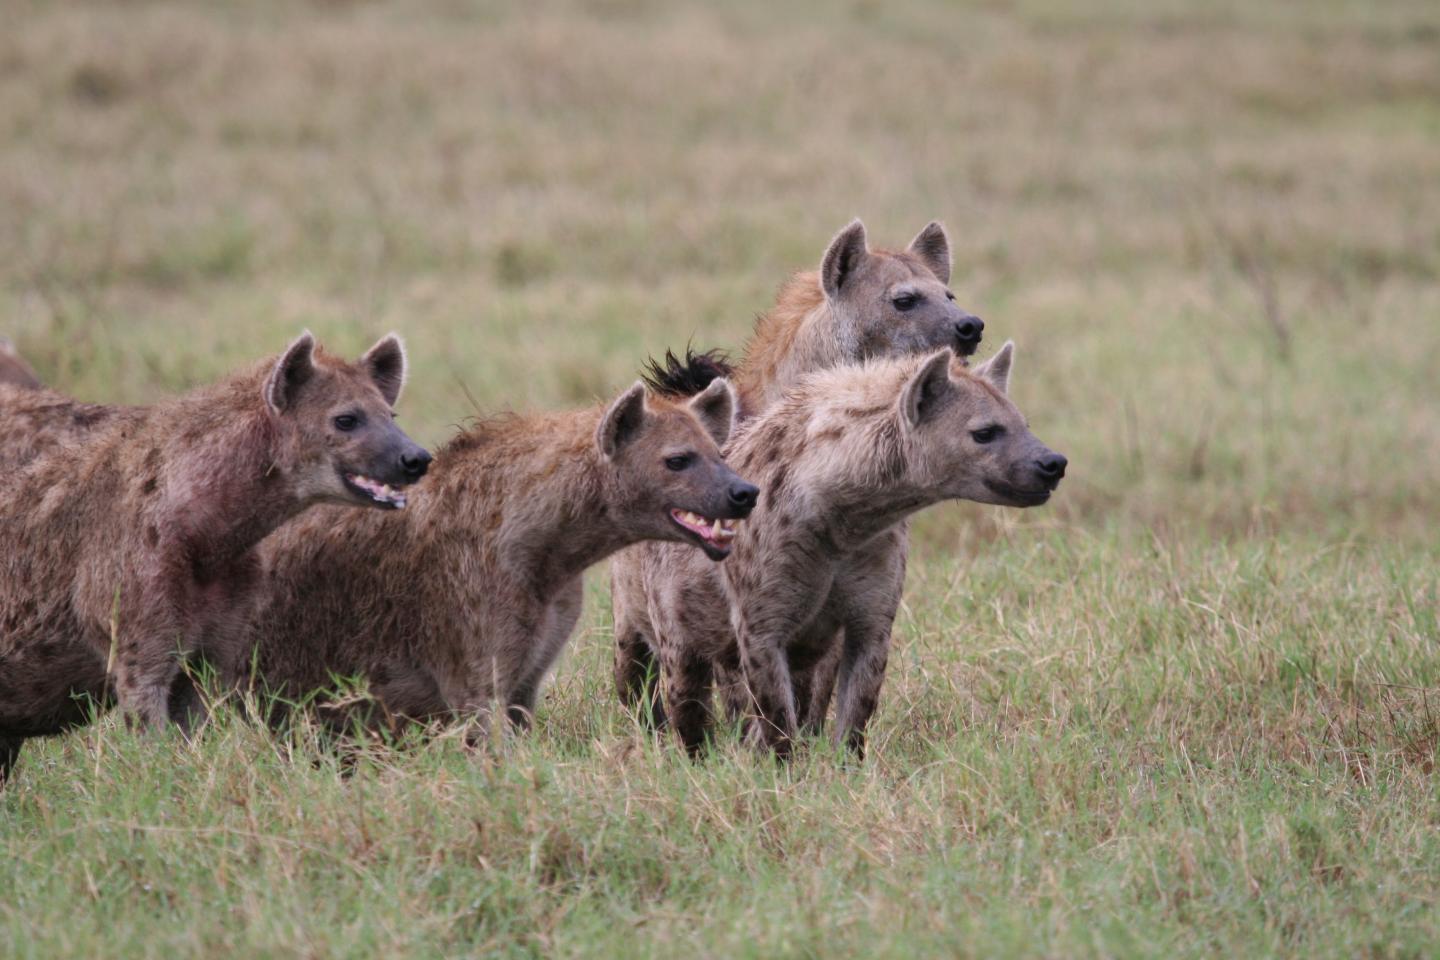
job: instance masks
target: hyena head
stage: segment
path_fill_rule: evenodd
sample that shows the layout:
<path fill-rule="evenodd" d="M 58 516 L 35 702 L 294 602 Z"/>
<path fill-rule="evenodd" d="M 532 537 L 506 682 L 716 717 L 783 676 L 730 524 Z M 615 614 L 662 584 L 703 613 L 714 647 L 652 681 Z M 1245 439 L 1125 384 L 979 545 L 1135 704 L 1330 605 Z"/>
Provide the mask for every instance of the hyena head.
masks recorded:
<path fill-rule="evenodd" d="M 403 509 L 407 501 L 403 488 L 424 476 L 432 457 L 396 426 L 393 409 L 404 383 L 406 359 L 400 338 L 392 334 L 381 339 L 354 364 L 324 354 L 308 331 L 294 342 L 275 363 L 264 383 L 263 394 L 271 419 L 281 438 L 278 467 L 289 478 L 293 495 L 302 500 L 368 505 L 386 509 Z"/>
<path fill-rule="evenodd" d="M 694 397 L 674 399 L 651 394 L 639 381 L 611 404 L 602 417 L 595 436 L 599 452 L 617 478 L 610 508 L 616 520 L 639 533 L 638 539 L 672 540 L 699 545 L 712 560 L 723 560 L 730 552 L 738 521 L 748 516 L 758 500 L 758 488 L 742 480 L 726 465 L 720 449 L 733 429 L 738 404 L 729 380 L 716 379 Z"/>
<path fill-rule="evenodd" d="M 926 359 L 903 386 L 898 402 L 902 431 L 908 435 L 909 467 L 919 484 L 946 498 L 959 498 L 1006 506 L 1028 507 L 1045 503 L 1063 478 L 1068 461 L 1031 434 L 1026 419 L 1006 395 L 1015 346 L 1008 341 L 995 356 L 969 372 L 945 349 Z"/>
<path fill-rule="evenodd" d="M 833 239 L 823 258 L 820 273 L 822 289 L 834 316 L 841 347 L 850 361 L 924 353 L 947 346 L 963 357 L 973 354 L 981 342 L 984 321 L 958 306 L 948 286 L 951 272 L 951 253 L 944 227 L 936 221 L 928 224 L 902 253 L 868 249 L 864 224 L 857 218 Z"/>

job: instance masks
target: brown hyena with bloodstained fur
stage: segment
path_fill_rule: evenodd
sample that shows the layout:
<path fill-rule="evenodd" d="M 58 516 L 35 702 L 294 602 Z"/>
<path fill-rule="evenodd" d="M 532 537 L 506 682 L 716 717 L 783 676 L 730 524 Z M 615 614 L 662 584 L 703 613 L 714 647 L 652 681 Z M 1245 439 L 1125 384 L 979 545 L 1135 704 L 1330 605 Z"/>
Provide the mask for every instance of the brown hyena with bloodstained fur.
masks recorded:
<path fill-rule="evenodd" d="M 743 417 L 759 414 L 802 376 L 815 371 L 881 357 L 922 354 L 948 347 L 964 357 L 973 354 L 981 341 L 984 322 L 958 307 L 948 285 L 951 273 L 950 245 L 944 229 L 937 221 L 927 225 L 904 251 L 870 250 L 863 224 L 856 219 L 834 238 L 822 258 L 820 270 L 796 274 L 783 286 L 772 311 L 759 318 L 740 369 L 718 368 L 703 372 L 689 387 L 657 371 L 656 385 L 677 394 L 694 392 L 716 375 L 733 375 L 741 396 Z M 644 595 L 633 590 L 648 545 L 624 551 L 611 562 L 616 638 L 615 679 L 622 701 L 633 708 L 642 699 L 646 678 L 654 669 Z M 902 531 L 893 544 L 902 582 L 907 539 Z M 662 721 L 652 687 L 649 709 L 653 723 Z M 672 365 L 672 374 L 685 372 L 684 365 Z"/>
<path fill-rule="evenodd" d="M 129 408 L 38 458 L 12 479 L 12 489 L 26 492 L 0 503 L 0 775 L 8 770 L 24 738 L 52 734 L 86 719 L 85 698 L 102 703 L 112 687 L 119 704 L 152 729 L 172 718 L 188 726 L 198 705 L 181 671 L 181 658 L 206 658 L 225 682 L 238 679 L 245 656 L 242 629 L 260 569 L 252 547 L 281 524 L 321 501 L 399 509 L 406 498 L 390 485 L 408 485 L 424 473 L 430 457 L 395 426 L 392 409 L 404 379 L 404 354 L 397 337 L 385 337 L 354 365 L 326 356 L 306 333 L 279 358 L 226 381 L 150 408 Z"/>
<path fill-rule="evenodd" d="M 736 538 L 732 559 L 715 569 L 663 544 L 648 552 L 632 588 L 645 595 L 655 650 L 661 663 L 666 712 L 683 744 L 694 753 L 708 730 L 712 676 L 716 665 L 740 668 L 757 733 L 781 756 L 789 753 L 816 664 L 824 663 L 843 634 L 838 663 L 837 737 L 862 752 L 865 728 L 878 700 L 903 579 L 903 555 L 894 549 L 905 517 L 929 505 L 953 498 L 1020 507 L 1043 504 L 1059 484 L 1067 462 L 1033 437 L 1023 416 L 1005 395 L 1013 349 L 1009 343 L 989 362 L 970 373 L 947 350 L 928 357 L 886 360 L 813 374 L 767 411 L 745 423 L 727 448 L 729 461 L 760 483 L 766 494 Z"/>
<path fill-rule="evenodd" d="M 582 570 L 626 545 L 644 539 L 672 540 L 678 551 L 720 559 L 728 554 L 737 519 L 747 516 L 759 493 L 725 465 L 719 447 L 731 432 L 735 403 L 730 383 L 718 379 L 697 396 L 681 401 L 649 396 L 639 382 L 605 409 L 483 420 L 438 451 L 434 467 L 403 515 L 375 516 L 320 511 L 277 532 L 262 548 L 270 571 L 264 603 L 254 616 L 260 686 L 293 701 L 332 688 L 336 677 L 362 677 L 383 715 L 393 720 L 464 719 L 477 735 L 492 704 L 503 704 L 518 726 L 530 722 L 540 685 L 580 615 Z M 355 719 L 346 709 L 321 709 L 338 726 Z"/>

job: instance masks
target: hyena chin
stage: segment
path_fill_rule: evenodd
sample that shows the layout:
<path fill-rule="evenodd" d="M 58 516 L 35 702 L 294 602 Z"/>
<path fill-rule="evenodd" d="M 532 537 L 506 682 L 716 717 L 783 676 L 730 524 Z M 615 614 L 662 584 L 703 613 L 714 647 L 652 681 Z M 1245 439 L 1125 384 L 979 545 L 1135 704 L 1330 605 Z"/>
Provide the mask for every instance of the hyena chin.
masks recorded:
<path fill-rule="evenodd" d="M 581 611 L 583 569 L 627 545 L 645 539 L 665 540 L 706 565 L 729 554 L 740 521 L 754 508 L 759 490 L 739 478 L 723 461 L 720 448 L 731 432 L 737 404 L 729 381 L 716 380 L 697 396 L 677 401 L 649 394 L 639 382 L 604 408 L 541 415 L 493 417 L 471 426 L 439 451 L 434 468 L 407 511 L 391 516 L 320 511 L 280 530 L 263 548 L 268 570 L 265 600 L 253 619 L 259 687 L 279 695 L 274 720 L 283 719 L 285 701 L 314 701 L 323 720 L 334 727 L 461 719 L 473 741 L 488 727 L 494 704 L 502 704 L 517 727 L 530 723 L 541 684 L 569 637 Z M 368 701 L 326 699 L 336 677 L 362 678 L 371 695 Z"/>
<path fill-rule="evenodd" d="M 689 355 L 683 363 L 667 355 L 668 366 L 651 365 L 651 384 L 672 396 L 692 395 L 717 376 L 733 375 L 741 396 L 742 416 L 759 414 L 804 376 L 816 371 L 882 357 L 922 355 L 948 346 L 961 356 L 973 354 L 981 342 L 984 322 L 958 306 L 949 287 L 952 251 L 945 230 L 937 221 L 926 225 L 903 251 L 870 249 L 863 223 L 855 219 L 835 236 L 822 256 L 819 270 L 798 273 L 783 285 L 771 310 L 759 318 L 738 369 L 711 354 Z M 653 656 L 641 636 L 644 624 L 630 623 L 627 613 L 645 609 L 644 594 L 630 594 L 652 545 L 626 550 L 611 563 L 616 629 L 615 680 L 622 702 L 634 708 L 645 698 L 646 678 L 654 674 Z M 893 568 L 903 572 L 908 539 L 903 534 L 893 539 Z M 655 724 L 664 722 L 652 686 L 648 700 L 648 719 Z"/>
<path fill-rule="evenodd" d="M 115 701 L 151 729 L 175 720 L 187 729 L 204 712 L 182 668 L 185 659 L 207 659 L 226 684 L 239 679 L 246 659 L 242 629 L 261 573 L 253 547 L 277 527 L 312 505 L 328 501 L 393 509 L 404 506 L 403 488 L 423 476 L 430 456 L 397 429 L 392 410 L 404 380 L 404 352 L 397 337 L 385 337 L 353 365 L 324 354 L 307 332 L 278 358 L 231 379 L 149 408 L 98 408 L 74 403 L 94 423 L 34 458 L 18 475 L 21 488 L 40 492 L 34 497 L 0 503 L 0 778 L 7 772 L 25 738 L 55 733 L 88 720 L 93 704 Z M 64 401 L 48 394 L 45 403 L 63 405 Z"/>
<path fill-rule="evenodd" d="M 788 756 L 818 664 L 838 658 L 837 737 L 862 752 L 865 727 L 878 702 L 903 575 L 903 554 L 893 549 L 909 514 L 951 498 L 1025 508 L 1046 502 L 1064 475 L 1067 460 L 1040 443 L 1006 393 L 1014 347 L 1008 344 L 992 359 L 971 373 L 947 350 L 922 358 L 891 359 L 813 374 L 764 413 L 745 424 L 726 450 L 734 466 L 759 481 L 766 494 L 736 539 L 732 559 L 717 569 L 663 546 L 649 552 L 627 594 L 646 597 L 646 609 L 625 611 L 660 660 L 665 714 L 687 750 L 699 751 L 709 728 L 713 676 L 717 666 L 739 672 L 752 731 L 778 754 Z"/>

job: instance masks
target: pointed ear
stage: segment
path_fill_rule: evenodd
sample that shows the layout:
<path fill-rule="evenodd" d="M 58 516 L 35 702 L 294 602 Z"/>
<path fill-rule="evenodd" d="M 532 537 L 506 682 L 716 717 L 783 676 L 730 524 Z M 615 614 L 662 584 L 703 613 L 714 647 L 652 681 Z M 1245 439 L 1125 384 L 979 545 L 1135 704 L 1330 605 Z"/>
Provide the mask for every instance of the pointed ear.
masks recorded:
<path fill-rule="evenodd" d="M 828 300 L 833 301 L 839 297 L 844 287 L 868 255 L 866 233 L 863 223 L 857 218 L 844 228 L 831 242 L 822 260 L 821 269 L 822 288 Z"/>
<path fill-rule="evenodd" d="M 633 386 L 611 404 L 602 417 L 596 433 L 597 447 L 607 459 L 615 456 L 622 446 L 636 437 L 643 428 L 646 417 L 644 404 L 645 388 L 643 382 L 637 381 Z"/>
<path fill-rule="evenodd" d="M 941 282 L 948 285 L 950 281 L 952 262 L 948 237 L 943 226 L 937 221 L 931 221 L 911 242 L 908 251 L 918 257 L 935 275 Z"/>
<path fill-rule="evenodd" d="M 899 403 L 902 414 L 909 426 L 916 426 L 923 422 L 933 409 L 936 401 L 947 393 L 951 387 L 949 372 L 954 356 L 951 350 L 945 349 L 930 356 L 912 376 L 902 389 Z"/>
<path fill-rule="evenodd" d="M 397 402 L 405 382 L 406 370 L 406 356 L 403 343 L 398 335 L 391 333 L 372 346 L 359 360 L 360 366 L 368 372 L 388 404 L 393 407 Z"/>
<path fill-rule="evenodd" d="M 984 379 L 994 386 L 1002 393 L 1008 394 L 1008 384 L 1011 372 L 1014 352 L 1014 342 L 1007 340 L 998 352 L 983 363 L 974 368 L 972 372 L 976 376 Z"/>
<path fill-rule="evenodd" d="M 313 358 L 315 342 L 310 331 L 306 331 L 293 342 L 275 364 L 265 383 L 263 391 L 267 404 L 275 413 L 282 413 L 293 404 L 297 390 L 314 375 L 315 369 Z"/>
<path fill-rule="evenodd" d="M 710 383 L 708 387 L 689 402 L 689 407 L 718 446 L 723 447 L 734 428 L 738 405 L 732 385 L 727 379 L 719 378 Z"/>

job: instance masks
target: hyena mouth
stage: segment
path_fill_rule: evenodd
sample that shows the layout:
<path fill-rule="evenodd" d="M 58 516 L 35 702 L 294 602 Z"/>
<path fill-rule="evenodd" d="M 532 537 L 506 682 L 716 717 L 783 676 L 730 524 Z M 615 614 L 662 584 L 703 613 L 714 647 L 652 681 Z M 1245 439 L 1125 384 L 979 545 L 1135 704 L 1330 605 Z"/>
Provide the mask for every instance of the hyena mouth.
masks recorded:
<path fill-rule="evenodd" d="M 343 477 L 347 486 L 353 491 L 368 497 L 375 503 L 386 509 L 403 509 L 407 503 L 407 498 L 404 492 L 360 474 L 344 473 Z"/>
<path fill-rule="evenodd" d="M 708 546 L 727 554 L 738 529 L 739 520 L 717 518 L 712 520 L 691 512 L 672 508 L 670 512 L 671 517 L 679 526 L 697 536 Z"/>

